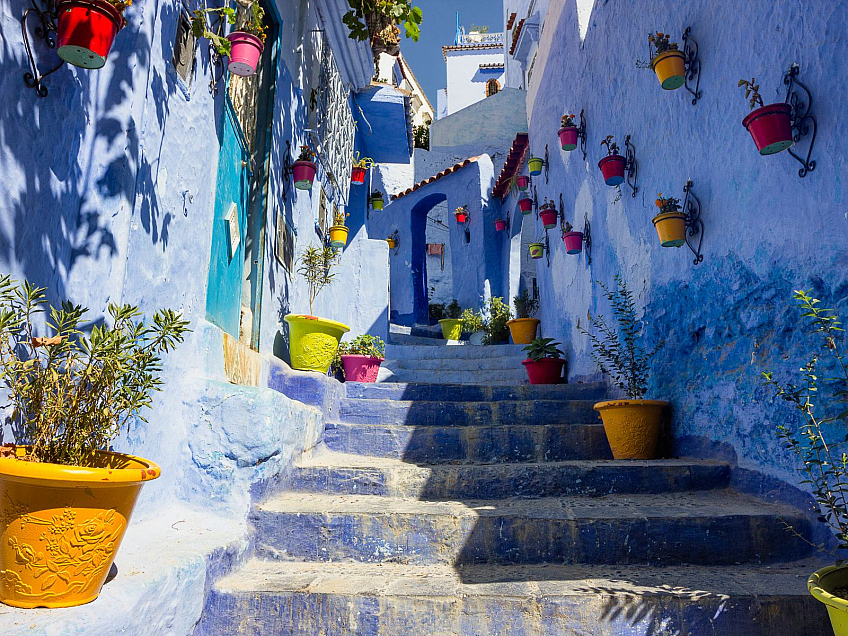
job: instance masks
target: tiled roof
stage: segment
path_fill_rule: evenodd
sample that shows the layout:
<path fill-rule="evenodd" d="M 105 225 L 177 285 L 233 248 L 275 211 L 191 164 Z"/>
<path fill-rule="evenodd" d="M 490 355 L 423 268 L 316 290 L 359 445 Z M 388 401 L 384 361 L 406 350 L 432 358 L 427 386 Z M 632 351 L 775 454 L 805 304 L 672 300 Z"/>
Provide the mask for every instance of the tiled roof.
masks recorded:
<path fill-rule="evenodd" d="M 475 162 L 479 159 L 479 156 L 474 156 L 450 167 L 440 172 L 435 175 L 417 183 L 408 189 L 392 196 L 391 199 L 393 201 L 412 193 L 421 188 L 442 178 L 460 170 L 465 167 Z"/>
<path fill-rule="evenodd" d="M 510 15 L 509 19 L 506 26 L 506 30 L 509 31 L 514 23 L 517 16 L 517 12 L 512 12 Z"/>
<path fill-rule="evenodd" d="M 525 22 L 525 19 L 521 19 L 515 29 L 513 33 L 513 37 L 512 42 L 510 49 L 510 55 L 513 55 L 515 50 L 517 46 L 518 40 Z"/>
<path fill-rule="evenodd" d="M 513 175 L 519 170 L 523 163 L 526 154 L 529 148 L 529 137 L 528 133 L 518 133 L 509 152 L 507 159 L 491 193 L 495 197 L 503 200 L 509 191 L 509 182 Z"/>
<path fill-rule="evenodd" d="M 448 50 L 449 51 L 475 50 L 478 49 L 503 49 L 503 44 L 485 43 L 477 43 L 475 44 L 442 46 L 443 56 L 446 60 Z"/>

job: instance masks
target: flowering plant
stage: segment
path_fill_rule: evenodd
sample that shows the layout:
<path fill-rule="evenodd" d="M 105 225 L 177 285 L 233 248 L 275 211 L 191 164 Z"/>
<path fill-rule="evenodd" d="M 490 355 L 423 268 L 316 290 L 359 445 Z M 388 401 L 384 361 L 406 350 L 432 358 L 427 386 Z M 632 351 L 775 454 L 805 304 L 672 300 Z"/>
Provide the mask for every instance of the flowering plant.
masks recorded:
<path fill-rule="evenodd" d="M 345 225 L 346 219 L 350 216 L 349 213 L 342 212 L 337 209 L 334 209 L 333 216 L 333 222 L 335 226 L 341 226 Z"/>
<path fill-rule="evenodd" d="M 656 47 L 656 53 L 659 54 L 669 50 L 677 50 L 678 46 L 677 43 L 669 42 L 670 34 L 659 32 L 649 34 L 648 41 Z"/>
<path fill-rule="evenodd" d="M 673 197 L 663 198 L 662 193 L 659 193 L 655 203 L 656 207 L 659 208 L 661 213 L 675 212 L 680 210 L 680 200 Z"/>
<path fill-rule="evenodd" d="M 107 0 L 107 2 L 117 9 L 121 14 L 130 6 L 132 5 L 132 0 Z"/>
<path fill-rule="evenodd" d="M 312 162 L 316 154 L 308 144 L 303 144 L 305 145 L 301 145 L 299 157 L 298 157 L 297 161 Z"/>
<path fill-rule="evenodd" d="M 574 119 L 576 115 L 572 114 L 564 114 L 561 119 L 561 128 L 572 127 L 576 125 Z"/>
<path fill-rule="evenodd" d="M 373 160 L 369 157 L 360 157 L 360 152 L 355 152 L 353 160 L 353 168 L 370 169 L 374 164 Z"/>

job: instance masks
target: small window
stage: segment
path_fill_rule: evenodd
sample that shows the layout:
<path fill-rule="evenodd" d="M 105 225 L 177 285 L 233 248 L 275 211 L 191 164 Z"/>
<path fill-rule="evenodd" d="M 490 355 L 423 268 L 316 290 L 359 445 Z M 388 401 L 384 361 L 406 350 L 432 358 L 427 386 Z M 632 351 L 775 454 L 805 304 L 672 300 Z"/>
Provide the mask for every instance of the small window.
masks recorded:
<path fill-rule="evenodd" d="M 282 213 L 279 213 L 277 221 L 277 233 L 275 250 L 275 254 L 277 259 L 289 273 L 293 273 L 294 269 L 294 232 Z"/>
<path fill-rule="evenodd" d="M 489 79 L 486 84 L 486 98 L 496 94 L 500 91 L 500 86 L 499 82 L 495 79 Z"/>
<path fill-rule="evenodd" d="M 174 46 L 172 63 L 178 75 L 187 86 L 191 85 L 194 66 L 195 55 L 196 39 L 193 33 L 190 17 L 186 9 L 181 7 Z"/>

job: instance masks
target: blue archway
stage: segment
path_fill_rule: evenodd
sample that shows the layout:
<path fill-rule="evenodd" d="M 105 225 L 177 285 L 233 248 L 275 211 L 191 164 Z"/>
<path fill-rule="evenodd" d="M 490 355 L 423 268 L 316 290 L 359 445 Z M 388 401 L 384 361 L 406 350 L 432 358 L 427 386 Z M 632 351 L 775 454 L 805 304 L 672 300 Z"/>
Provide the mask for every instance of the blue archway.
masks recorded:
<path fill-rule="evenodd" d="M 429 308 L 427 292 L 426 247 L 426 227 L 428 214 L 434 207 L 447 200 L 446 193 L 434 193 L 421 199 L 411 210 L 411 256 L 410 260 L 412 273 L 413 299 L 413 319 L 416 324 L 429 324 Z"/>

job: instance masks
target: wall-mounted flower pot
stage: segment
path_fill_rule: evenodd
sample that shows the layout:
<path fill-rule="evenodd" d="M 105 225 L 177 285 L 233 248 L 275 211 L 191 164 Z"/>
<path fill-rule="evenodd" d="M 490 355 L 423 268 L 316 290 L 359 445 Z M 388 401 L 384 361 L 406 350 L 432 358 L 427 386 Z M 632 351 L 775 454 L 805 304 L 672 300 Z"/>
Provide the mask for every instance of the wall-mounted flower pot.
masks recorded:
<path fill-rule="evenodd" d="M 662 246 L 665 247 L 681 247 L 685 242 L 685 238 L 686 228 L 685 223 L 686 215 L 680 211 L 671 211 L 656 215 L 652 220 L 657 232 Z"/>
<path fill-rule="evenodd" d="M 387 238 L 386 241 L 388 245 L 390 250 L 394 250 L 395 249 L 397 245 L 397 241 L 391 238 Z"/>
<path fill-rule="evenodd" d="M 502 219 L 496 219 L 494 222 L 496 231 L 504 231 L 506 228 L 506 222 Z"/>
<path fill-rule="evenodd" d="M 582 252 L 583 240 L 583 232 L 573 232 L 564 233 L 562 237 L 567 254 L 578 254 Z"/>
<path fill-rule="evenodd" d="M 259 60 L 264 49 L 264 45 L 261 39 L 254 35 L 249 33 L 236 31 L 228 35 L 227 38 L 232 44 L 228 69 L 233 74 L 244 77 L 249 77 L 254 75 L 258 66 Z"/>
<path fill-rule="evenodd" d="M 524 192 L 528 190 L 530 183 L 530 177 L 526 175 L 521 175 L 516 178 L 516 186 L 519 191 Z"/>
<path fill-rule="evenodd" d="M 441 319 L 439 322 L 444 339 L 457 341 L 461 339 L 462 331 L 462 320 L 458 319 Z"/>
<path fill-rule="evenodd" d="M 651 400 L 615 400 L 595 403 L 594 408 L 600 412 L 606 435 L 615 459 L 655 459 L 662 419 L 663 409 L 668 406 L 668 402 Z"/>
<path fill-rule="evenodd" d="M 578 128 L 575 126 L 562 127 L 558 132 L 562 149 L 566 151 L 571 151 L 577 148 L 578 140 Z"/>
<path fill-rule="evenodd" d="M 807 584 L 808 590 L 812 596 L 826 606 L 835 636 L 848 636 L 848 600 L 836 595 L 834 591 L 839 589 L 844 590 L 848 585 L 848 567 L 832 565 L 817 571 L 809 577 Z"/>
<path fill-rule="evenodd" d="M 341 355 L 341 359 L 345 375 L 345 382 L 353 382 L 372 383 L 376 382 L 383 358 L 360 355 Z"/>
<path fill-rule="evenodd" d="M 679 88 L 685 83 L 685 57 L 682 51 L 678 50 L 668 50 L 658 54 L 652 59 L 651 64 L 664 90 L 674 90 Z"/>
<path fill-rule="evenodd" d="M 528 169 L 531 176 L 537 176 L 541 175 L 544 163 L 543 159 L 534 157 L 528 160 Z"/>
<path fill-rule="evenodd" d="M 530 257 L 533 259 L 541 259 L 544 255 L 545 247 L 543 243 L 529 243 L 529 249 Z"/>
<path fill-rule="evenodd" d="M 530 384 L 559 384 L 561 381 L 562 371 L 565 361 L 558 358 L 543 358 L 536 361 L 528 359 L 522 362 L 526 370 Z"/>
<path fill-rule="evenodd" d="M 366 172 L 366 168 L 356 167 L 352 167 L 351 183 L 354 185 L 361 185 L 364 183 Z"/>
<path fill-rule="evenodd" d="M 374 210 L 379 211 L 384 209 L 384 199 L 381 197 L 375 197 L 371 199 L 371 205 Z"/>
<path fill-rule="evenodd" d="M 545 229 L 550 229 L 556 227 L 558 220 L 558 214 L 556 210 L 549 209 L 540 210 L 540 217 L 542 222 Z"/>
<path fill-rule="evenodd" d="M 57 44 L 57 53 L 65 61 L 73 65 L 88 69 L 98 69 L 104 66 L 116 35 L 124 25 L 123 16 L 112 4 L 103 0 L 87 0 L 83 2 L 62 2 L 58 7 Z"/>
<path fill-rule="evenodd" d="M 526 345 L 531 343 L 535 338 L 540 320 L 533 318 L 517 318 L 508 321 L 507 324 L 514 344 L 521 344 Z"/>
<path fill-rule="evenodd" d="M 751 112 L 744 118 L 742 123 L 750 133 L 761 155 L 768 155 L 775 154 L 792 146 L 793 140 L 791 121 L 791 107 L 785 103 L 776 103 L 759 108 Z"/>
<path fill-rule="evenodd" d="M 290 314 L 283 317 L 289 326 L 289 338 L 291 365 L 294 369 L 321 373 L 326 375 L 332 362 L 335 357 L 341 337 L 351 329 L 342 323 L 309 315 L 300 315 Z"/>
<path fill-rule="evenodd" d="M 314 180 L 317 168 L 315 163 L 307 161 L 296 161 L 292 166 L 293 176 L 295 188 L 302 190 L 311 190 Z"/>
<path fill-rule="evenodd" d="M 349 230 L 350 229 L 343 225 L 334 225 L 329 228 L 330 240 L 331 246 L 335 248 L 342 248 L 346 246 Z"/>
<path fill-rule="evenodd" d="M 463 224 L 467 221 L 468 217 L 468 213 L 466 212 L 455 212 L 455 215 L 457 223 Z"/>
<path fill-rule="evenodd" d="M 625 177 L 626 161 L 625 157 L 616 154 L 605 157 L 599 161 L 598 165 L 602 172 L 605 183 L 610 186 L 615 186 L 619 185 L 624 181 Z"/>
<path fill-rule="evenodd" d="M 533 204 L 533 200 L 529 198 L 523 198 L 518 200 L 518 205 L 521 212 L 526 215 L 532 213 Z"/>

